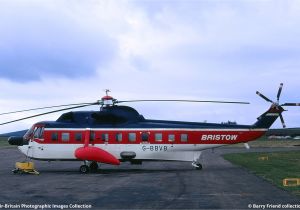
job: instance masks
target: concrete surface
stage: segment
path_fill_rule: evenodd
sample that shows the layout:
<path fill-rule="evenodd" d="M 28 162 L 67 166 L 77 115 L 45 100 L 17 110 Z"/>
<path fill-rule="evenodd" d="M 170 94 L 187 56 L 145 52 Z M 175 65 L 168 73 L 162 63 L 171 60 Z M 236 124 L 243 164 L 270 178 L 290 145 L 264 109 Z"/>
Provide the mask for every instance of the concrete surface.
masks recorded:
<path fill-rule="evenodd" d="M 189 162 L 144 162 L 142 166 L 125 163 L 118 167 L 103 164 L 97 173 L 83 174 L 78 173 L 80 162 L 50 162 L 35 161 L 37 169 L 41 175 L 14 175 L 11 171 L 14 167 L 15 162 L 24 160 L 24 156 L 19 153 L 17 149 L 12 148 L 0 149 L 1 158 L 0 163 L 0 209 L 5 204 L 15 205 L 22 204 L 48 204 L 54 209 L 53 204 L 58 205 L 66 204 L 69 209 L 71 204 L 82 204 L 91 205 L 93 209 L 251 209 L 249 205 L 284 204 L 300 204 L 300 199 L 256 176 L 237 166 L 233 165 L 222 158 L 220 154 L 232 152 L 249 152 L 244 149 L 237 148 L 231 149 L 227 148 L 204 151 L 203 162 L 204 169 L 200 171 L 194 169 Z M 271 149 L 252 149 L 251 152 L 259 150 L 266 151 Z M 283 150 L 274 148 L 271 150 Z M 300 151 L 299 147 L 294 149 Z"/>

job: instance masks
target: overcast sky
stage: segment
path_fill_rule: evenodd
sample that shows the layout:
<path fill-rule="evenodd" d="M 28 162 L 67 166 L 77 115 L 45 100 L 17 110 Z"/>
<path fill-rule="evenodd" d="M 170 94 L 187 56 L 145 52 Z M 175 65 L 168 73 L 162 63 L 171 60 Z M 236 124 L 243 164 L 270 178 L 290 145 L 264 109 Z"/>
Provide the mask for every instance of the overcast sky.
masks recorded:
<path fill-rule="evenodd" d="M 274 1 L 248 0 L 231 1 L 203 0 L 108 0 L 69 1 L 65 0 L 0 0 L 0 96 L 1 112 L 67 103 L 94 102 L 102 97 L 106 88 L 112 89 L 111 95 L 120 100 L 135 99 L 187 99 L 210 100 L 230 100 L 249 101 L 251 105 L 163 103 L 150 103 L 130 104 L 147 118 L 175 120 L 219 122 L 230 120 L 243 124 L 252 124 L 270 105 L 255 94 L 257 89 L 274 101 L 280 82 L 284 83 L 281 102 L 300 102 L 300 1 L 282 0 Z M 1 126 L 0 133 L 29 128 L 34 122 L 44 120 L 56 120 L 61 113 Z M 291 107 L 284 115 L 288 127 L 300 126 L 300 107 Z M 29 112 L 22 114 L 16 114 L 1 116 L 1 122 L 39 113 Z M 97 110 L 99 107 L 91 107 L 87 110 Z M 273 127 L 282 127 L 278 121 Z"/>

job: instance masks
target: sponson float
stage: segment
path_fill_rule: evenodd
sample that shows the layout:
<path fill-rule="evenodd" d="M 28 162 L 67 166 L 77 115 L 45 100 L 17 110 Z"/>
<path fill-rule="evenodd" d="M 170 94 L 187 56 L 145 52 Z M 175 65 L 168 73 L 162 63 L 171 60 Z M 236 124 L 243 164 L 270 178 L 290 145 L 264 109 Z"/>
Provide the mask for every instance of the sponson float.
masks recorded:
<path fill-rule="evenodd" d="M 60 111 L 64 111 L 94 105 L 100 105 L 100 111 L 73 111 L 64 113 L 55 121 L 46 121 L 35 123 L 27 132 L 23 137 L 10 137 L 8 141 L 13 145 L 18 145 L 19 150 L 31 159 L 52 161 L 59 160 L 78 160 L 84 163 L 80 168 L 81 173 L 86 173 L 90 171 L 96 171 L 98 168 L 98 163 L 103 163 L 117 165 L 121 162 L 128 161 L 134 164 L 140 164 L 144 161 L 158 160 L 189 161 L 197 169 L 201 169 L 200 157 L 203 150 L 231 144 L 244 143 L 254 140 L 262 136 L 279 117 L 284 127 L 285 127 L 282 115 L 284 106 L 299 106 L 299 103 L 289 103 L 279 104 L 279 100 L 283 86 L 281 83 L 277 95 L 277 101 L 275 102 L 258 92 L 256 93 L 271 104 L 270 108 L 260 116 L 254 124 L 250 125 L 203 123 L 177 121 L 155 120 L 146 119 L 134 109 L 128 106 L 119 106 L 118 103 L 141 102 L 153 101 L 158 102 L 202 102 L 247 104 L 247 102 L 217 101 L 179 100 L 135 100 L 119 101 L 108 95 L 108 90 L 105 95 L 101 100 L 91 103 L 71 104 L 37 108 L 17 111 L 12 113 L 28 111 L 39 109 L 59 107 L 68 107 L 57 110 L 43 113 L 7 122 L 0 124 L 2 125 Z"/>

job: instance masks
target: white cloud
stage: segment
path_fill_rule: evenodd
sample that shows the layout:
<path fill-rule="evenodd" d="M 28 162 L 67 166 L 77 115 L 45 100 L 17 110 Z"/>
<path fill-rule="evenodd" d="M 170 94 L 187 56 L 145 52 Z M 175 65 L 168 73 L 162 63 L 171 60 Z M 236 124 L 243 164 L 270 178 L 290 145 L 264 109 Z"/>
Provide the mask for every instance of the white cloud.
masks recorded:
<path fill-rule="evenodd" d="M 62 3 L 55 4 L 56 1 L 0 1 L 0 28 L 2 32 L 0 36 L 0 62 L 2 69 L 0 73 L 0 77 L 8 78 L 15 81 L 31 81 L 38 80 L 45 76 L 84 77 L 94 74 L 96 68 L 99 66 L 103 67 L 113 59 L 117 47 L 113 40 L 104 33 L 101 28 L 91 28 L 74 18 L 75 9 L 72 16 L 68 8 L 62 8 Z"/>

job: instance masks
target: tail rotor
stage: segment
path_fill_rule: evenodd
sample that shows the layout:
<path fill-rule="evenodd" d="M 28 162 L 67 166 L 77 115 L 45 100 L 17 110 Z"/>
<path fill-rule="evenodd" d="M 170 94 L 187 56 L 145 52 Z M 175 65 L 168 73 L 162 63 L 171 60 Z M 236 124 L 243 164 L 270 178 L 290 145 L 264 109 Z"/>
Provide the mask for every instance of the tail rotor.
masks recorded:
<path fill-rule="evenodd" d="M 284 110 L 282 111 L 287 111 L 282 108 L 285 106 L 300 106 L 300 103 L 289 103 L 279 104 L 281 93 L 282 93 L 283 83 L 280 83 L 280 84 L 277 94 L 277 102 L 275 102 L 271 100 L 258 91 L 255 93 L 258 95 L 262 98 L 268 102 L 272 103 L 272 107 L 273 107 L 279 110 L 280 109 Z M 283 117 L 281 113 L 281 111 L 279 114 L 280 120 L 282 124 L 283 128 L 286 128 L 286 125 Z"/>

